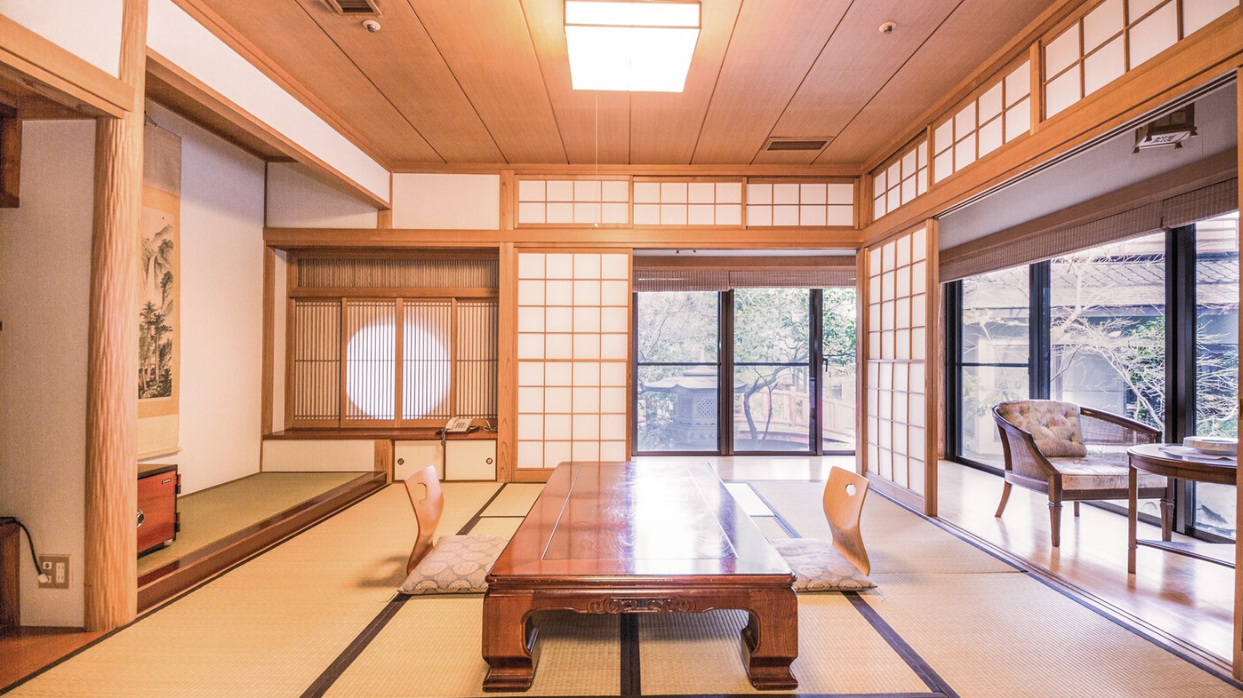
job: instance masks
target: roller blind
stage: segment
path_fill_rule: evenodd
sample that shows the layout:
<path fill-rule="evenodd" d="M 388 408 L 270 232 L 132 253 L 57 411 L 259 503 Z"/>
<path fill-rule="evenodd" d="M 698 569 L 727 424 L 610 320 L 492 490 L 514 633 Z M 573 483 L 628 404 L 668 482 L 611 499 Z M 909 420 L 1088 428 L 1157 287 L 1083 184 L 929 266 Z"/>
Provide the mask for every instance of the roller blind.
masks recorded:
<path fill-rule="evenodd" d="M 641 262 L 642 258 L 635 257 L 633 287 L 636 292 L 723 291 L 740 288 L 810 288 L 853 287 L 855 283 L 854 257 L 842 257 L 840 262 L 834 261 L 831 266 L 811 268 L 765 269 L 694 268 L 672 268 L 656 266 L 661 262 Z"/>
<path fill-rule="evenodd" d="M 1232 179 L 1107 216 L 1088 222 L 1009 241 L 984 239 L 972 241 L 941 252 L 940 279 L 946 282 L 1015 266 L 1029 264 L 1078 251 L 1181 226 L 1234 211 L 1238 208 L 1238 179 Z"/>

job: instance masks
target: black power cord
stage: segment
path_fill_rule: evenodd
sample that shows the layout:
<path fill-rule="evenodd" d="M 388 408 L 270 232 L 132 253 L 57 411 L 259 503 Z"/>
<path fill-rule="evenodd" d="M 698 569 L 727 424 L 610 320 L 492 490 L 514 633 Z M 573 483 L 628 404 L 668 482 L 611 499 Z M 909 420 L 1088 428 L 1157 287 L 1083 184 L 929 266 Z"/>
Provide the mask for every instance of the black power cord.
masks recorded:
<path fill-rule="evenodd" d="M 17 524 L 25 533 L 31 555 L 31 558 L 34 565 L 40 582 L 45 583 L 50 582 L 50 577 L 43 572 L 39 565 L 38 559 L 33 542 L 33 538 L 28 528 L 19 520 L 15 517 L 0 517 L 0 524 L 9 523 Z"/>

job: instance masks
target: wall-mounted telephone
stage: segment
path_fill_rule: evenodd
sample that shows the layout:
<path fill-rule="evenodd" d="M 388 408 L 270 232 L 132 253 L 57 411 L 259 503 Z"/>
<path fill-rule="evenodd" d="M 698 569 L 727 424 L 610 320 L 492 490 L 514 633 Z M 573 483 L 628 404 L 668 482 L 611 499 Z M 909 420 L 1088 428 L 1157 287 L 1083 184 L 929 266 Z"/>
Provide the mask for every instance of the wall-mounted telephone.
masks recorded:
<path fill-rule="evenodd" d="M 472 424 L 471 418 L 461 417 L 457 417 L 449 419 L 444 428 L 445 433 L 464 433 L 470 431 Z"/>

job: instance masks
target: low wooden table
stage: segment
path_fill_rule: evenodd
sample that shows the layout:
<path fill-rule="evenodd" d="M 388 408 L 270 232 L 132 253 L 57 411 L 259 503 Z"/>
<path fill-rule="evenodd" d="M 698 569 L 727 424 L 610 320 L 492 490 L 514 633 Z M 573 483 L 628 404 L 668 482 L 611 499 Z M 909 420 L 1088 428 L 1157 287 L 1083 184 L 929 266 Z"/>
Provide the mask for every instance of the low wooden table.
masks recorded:
<path fill-rule="evenodd" d="M 1235 485 L 1237 474 L 1237 460 L 1189 459 L 1161 450 L 1171 444 L 1145 444 L 1129 448 L 1128 566 L 1128 572 L 1133 574 L 1136 570 L 1136 552 L 1138 546 L 1151 547 L 1234 568 L 1233 562 L 1208 555 L 1187 544 L 1172 541 L 1168 531 L 1163 531 L 1163 541 L 1137 539 L 1137 494 L 1138 472 L 1143 471 L 1172 478 L 1216 484 Z M 1173 506 L 1173 479 L 1161 506 Z"/>
<path fill-rule="evenodd" d="M 536 633 L 530 617 L 537 611 L 564 610 L 595 614 L 701 612 L 717 609 L 745 609 L 751 617 L 741 634 L 743 660 L 752 684 L 759 689 L 792 689 L 798 687 L 789 667 L 797 655 L 797 600 L 792 588 L 794 574 L 706 463 L 563 463 L 557 468 L 487 578 L 488 590 L 484 598 L 482 655 L 490 667 L 483 685 L 485 691 L 527 690 L 531 685 L 535 668 L 532 656 Z"/>

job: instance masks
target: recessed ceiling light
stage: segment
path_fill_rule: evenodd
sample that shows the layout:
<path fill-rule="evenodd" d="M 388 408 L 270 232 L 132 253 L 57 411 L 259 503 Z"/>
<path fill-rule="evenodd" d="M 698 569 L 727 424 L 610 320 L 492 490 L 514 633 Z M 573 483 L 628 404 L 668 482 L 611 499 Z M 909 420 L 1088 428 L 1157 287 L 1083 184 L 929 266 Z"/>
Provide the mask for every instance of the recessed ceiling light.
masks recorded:
<path fill-rule="evenodd" d="M 565 29 L 573 89 L 584 90 L 682 92 L 700 30 L 700 6 L 698 2 L 628 2 L 604 0 L 565 0 Z"/>

